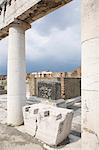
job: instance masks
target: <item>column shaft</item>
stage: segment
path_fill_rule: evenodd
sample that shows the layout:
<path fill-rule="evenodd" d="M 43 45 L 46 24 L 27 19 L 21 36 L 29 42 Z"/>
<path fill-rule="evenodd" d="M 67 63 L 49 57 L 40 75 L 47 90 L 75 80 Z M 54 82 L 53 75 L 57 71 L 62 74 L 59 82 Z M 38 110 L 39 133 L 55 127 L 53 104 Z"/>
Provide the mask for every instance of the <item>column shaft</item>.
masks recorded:
<path fill-rule="evenodd" d="M 7 120 L 8 124 L 15 125 L 19 125 L 23 123 L 22 106 L 26 105 L 25 104 L 26 96 L 26 82 L 25 84 L 26 77 L 26 73 L 25 56 L 25 30 L 23 29 L 18 25 L 13 25 L 9 30 L 9 39 L 8 56 L 8 76 L 7 80 L 8 82 L 8 86 L 7 105 L 7 109 L 8 113 L 7 116 Z"/>
<path fill-rule="evenodd" d="M 82 0 L 82 5 L 81 22 L 82 26 L 81 24 L 82 47 L 82 150 L 99 150 L 99 0 Z"/>

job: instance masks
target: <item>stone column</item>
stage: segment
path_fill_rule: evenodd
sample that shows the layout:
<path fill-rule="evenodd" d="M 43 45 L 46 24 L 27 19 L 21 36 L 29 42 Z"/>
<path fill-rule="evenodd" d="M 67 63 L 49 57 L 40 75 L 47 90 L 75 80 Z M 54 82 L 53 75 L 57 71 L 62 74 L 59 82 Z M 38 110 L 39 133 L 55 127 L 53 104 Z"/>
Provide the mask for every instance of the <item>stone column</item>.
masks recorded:
<path fill-rule="evenodd" d="M 61 75 L 61 98 L 65 99 L 65 73 L 64 71 Z"/>
<path fill-rule="evenodd" d="M 99 150 L 99 0 L 83 0 L 81 1 L 82 5 L 82 11 L 81 15 L 82 23 L 81 27 L 82 37 L 82 150 Z"/>
<path fill-rule="evenodd" d="M 8 56 L 8 74 L 7 79 L 8 83 L 8 87 L 7 92 L 8 90 L 7 99 L 7 123 L 11 125 L 20 125 L 23 123 L 22 106 L 26 105 L 25 104 L 26 98 L 26 70 L 25 53 L 25 31 L 28 27 L 24 24 L 19 22 L 14 24 L 9 28 L 9 39 Z"/>
<path fill-rule="evenodd" d="M 30 75 L 29 82 L 29 86 L 30 96 L 32 96 L 36 95 L 36 80 L 35 75 Z"/>

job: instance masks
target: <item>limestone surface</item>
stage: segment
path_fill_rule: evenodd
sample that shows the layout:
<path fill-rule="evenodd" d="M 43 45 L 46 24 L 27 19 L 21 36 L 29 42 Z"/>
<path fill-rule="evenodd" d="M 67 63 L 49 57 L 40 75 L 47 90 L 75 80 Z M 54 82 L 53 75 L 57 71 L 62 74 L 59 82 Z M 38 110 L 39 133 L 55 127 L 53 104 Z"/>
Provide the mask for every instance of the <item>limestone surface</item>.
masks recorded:
<path fill-rule="evenodd" d="M 43 104 L 35 104 L 30 106 L 26 106 L 23 108 L 24 122 L 25 128 L 27 133 L 28 133 L 47 144 L 53 146 L 53 145 L 57 145 L 63 141 L 65 139 L 66 139 L 70 132 L 73 115 L 73 111 L 72 110 L 60 108 L 49 105 Z"/>

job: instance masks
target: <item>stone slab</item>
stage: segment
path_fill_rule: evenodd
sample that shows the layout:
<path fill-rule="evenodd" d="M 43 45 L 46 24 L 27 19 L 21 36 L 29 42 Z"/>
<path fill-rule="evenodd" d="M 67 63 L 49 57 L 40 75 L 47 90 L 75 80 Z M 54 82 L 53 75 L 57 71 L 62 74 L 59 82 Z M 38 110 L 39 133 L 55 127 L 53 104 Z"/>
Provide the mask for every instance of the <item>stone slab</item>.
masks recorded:
<path fill-rule="evenodd" d="M 23 108 L 24 122 L 26 130 L 27 134 L 28 133 L 47 144 L 53 146 L 53 145 L 57 145 L 63 141 L 65 139 L 66 139 L 70 132 L 73 115 L 73 111 L 72 110 L 60 108 L 45 104 L 41 104 L 41 103 L 39 104 L 35 104 L 30 106 L 26 106 Z M 29 107 L 29 111 L 28 109 Z"/>

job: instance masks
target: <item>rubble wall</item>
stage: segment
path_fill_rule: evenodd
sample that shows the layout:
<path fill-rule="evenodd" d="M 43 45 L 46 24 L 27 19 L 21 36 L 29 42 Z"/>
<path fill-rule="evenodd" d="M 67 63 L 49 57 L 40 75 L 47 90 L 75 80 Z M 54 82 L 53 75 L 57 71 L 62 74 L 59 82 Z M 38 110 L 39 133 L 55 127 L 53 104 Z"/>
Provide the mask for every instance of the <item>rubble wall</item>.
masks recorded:
<path fill-rule="evenodd" d="M 71 78 L 73 77 L 69 78 L 35 78 L 32 74 L 30 78 L 29 79 L 30 97 L 31 96 L 39 95 L 38 92 L 38 82 L 59 82 L 61 85 L 61 98 L 65 99 L 72 98 L 77 97 L 75 96 L 80 96 L 81 94 L 81 78 Z"/>
<path fill-rule="evenodd" d="M 79 78 L 64 78 L 64 89 L 65 99 L 73 98 L 81 95 L 81 79 Z"/>

